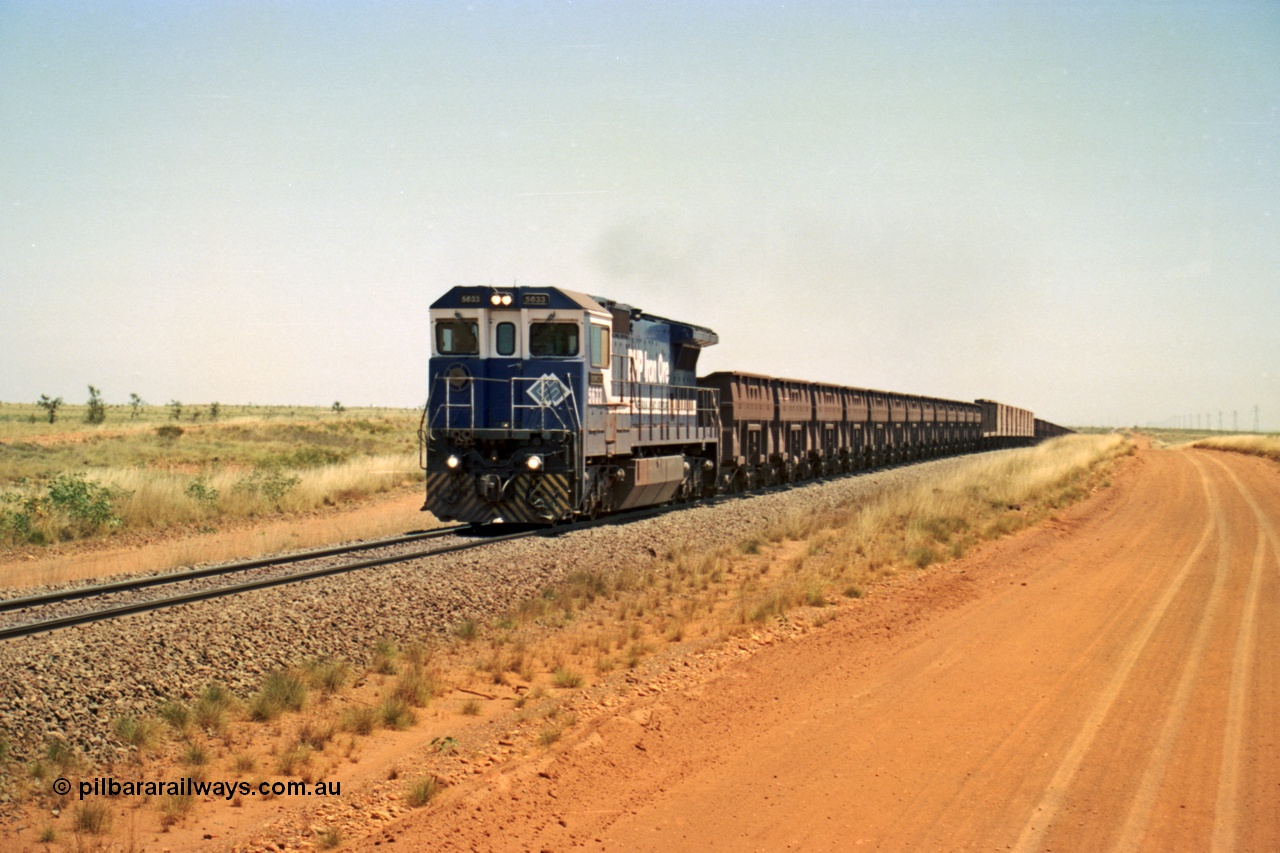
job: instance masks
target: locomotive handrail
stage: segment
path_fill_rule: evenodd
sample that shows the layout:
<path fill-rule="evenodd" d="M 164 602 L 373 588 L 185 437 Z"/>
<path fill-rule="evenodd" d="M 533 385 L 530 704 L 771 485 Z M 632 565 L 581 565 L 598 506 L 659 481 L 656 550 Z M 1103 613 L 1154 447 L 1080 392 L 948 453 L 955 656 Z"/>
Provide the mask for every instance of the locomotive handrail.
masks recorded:
<path fill-rule="evenodd" d="M 677 441 L 710 441 L 718 439 L 721 427 L 719 413 L 718 390 L 691 385 L 676 385 L 625 380 L 614 380 L 612 384 L 612 396 L 627 408 L 633 419 L 632 427 L 650 439 Z"/>

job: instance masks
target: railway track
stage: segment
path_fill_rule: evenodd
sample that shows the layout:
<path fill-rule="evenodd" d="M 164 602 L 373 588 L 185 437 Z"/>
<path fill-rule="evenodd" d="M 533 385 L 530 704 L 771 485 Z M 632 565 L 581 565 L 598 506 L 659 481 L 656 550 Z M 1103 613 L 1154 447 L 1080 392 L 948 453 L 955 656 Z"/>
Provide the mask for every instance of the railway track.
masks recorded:
<path fill-rule="evenodd" d="M 452 537 L 476 530 L 474 525 L 459 525 L 339 547 L 333 547 L 81 587 L 37 595 L 0 600 L 0 641 L 158 609 L 435 555 L 450 553 L 539 534 L 544 531 L 532 530 L 427 548 L 404 548 L 415 543 Z M 138 598 L 139 592 L 160 587 L 176 587 L 182 590 L 165 595 Z M 370 551 L 388 552 L 358 560 L 331 560 L 342 555 Z M 65 607 L 74 601 L 90 604 L 86 609 L 68 613 Z M 257 573 L 246 581 L 232 578 L 250 572 Z M 25 613 L 37 618 L 24 618 Z"/>
<path fill-rule="evenodd" d="M 402 549 L 398 546 L 481 531 L 483 526 L 464 524 L 338 547 L 319 549 L 45 593 L 38 595 L 0 600 L 0 642 L 8 640 L 149 611 L 385 565 L 473 549 L 534 536 L 548 536 L 599 525 L 622 523 L 690 506 L 685 504 L 677 506 L 651 507 L 570 525 L 523 530 L 423 549 Z M 391 553 L 354 561 L 322 562 L 347 553 L 390 549 Z M 195 587 L 164 596 L 140 598 L 136 595 L 149 588 L 185 585 Z M 283 572 L 256 575 L 250 579 L 216 584 L 219 578 L 274 568 L 285 568 Z M 70 613 L 60 609 L 72 602 L 93 600 L 98 606 Z M 35 614 L 37 618 L 23 618 L 23 613 Z M 214 584 L 194 586 L 210 579 Z"/>
<path fill-rule="evenodd" d="M 402 550 L 400 546 L 483 530 L 481 525 L 464 524 L 343 546 L 319 549 L 69 589 L 32 596 L 0 600 L 0 642 L 8 640 L 159 609 L 417 559 L 463 551 L 534 536 L 549 536 L 601 525 L 619 524 L 698 506 L 736 500 L 792 487 L 790 483 L 746 492 L 702 498 L 691 502 L 637 509 L 571 524 L 536 528 L 422 549 Z M 355 561 L 322 562 L 351 552 L 389 550 L 393 552 Z M 189 588 L 165 596 L 138 598 L 138 592 L 157 587 L 180 587 L 186 584 Z M 245 580 L 216 584 L 217 579 L 281 567 L 286 571 L 257 575 Z M 64 612 L 70 602 L 90 600 L 97 606 L 75 612 Z M 23 618 L 22 613 L 35 614 L 35 618 Z M 198 585 L 211 579 L 215 584 Z"/>

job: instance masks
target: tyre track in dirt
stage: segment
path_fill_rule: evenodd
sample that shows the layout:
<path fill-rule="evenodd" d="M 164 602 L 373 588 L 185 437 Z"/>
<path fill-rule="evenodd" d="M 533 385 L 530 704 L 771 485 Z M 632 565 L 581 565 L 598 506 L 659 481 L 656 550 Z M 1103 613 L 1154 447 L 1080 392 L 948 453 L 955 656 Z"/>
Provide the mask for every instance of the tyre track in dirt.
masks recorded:
<path fill-rule="evenodd" d="M 1223 740 L 1223 753 L 1214 812 L 1215 819 L 1211 840 L 1213 850 L 1235 850 L 1241 815 L 1242 767 L 1251 670 L 1259 652 L 1258 616 L 1268 543 L 1274 562 L 1280 563 L 1280 538 L 1253 493 L 1229 467 L 1210 455 L 1211 461 L 1225 471 L 1250 508 L 1259 527 L 1248 587 L 1243 604 L 1243 611 L 1232 658 L 1226 722 Z M 1280 495 L 1272 495 L 1272 508 Z"/>
<path fill-rule="evenodd" d="M 1057 820 L 1083 763 L 1122 691 L 1130 686 L 1134 668 L 1149 645 L 1158 628 L 1216 533 L 1219 538 L 1218 564 L 1209 606 L 1200 617 L 1196 643 L 1202 647 L 1212 620 L 1214 596 L 1220 593 L 1227 544 L 1221 537 L 1221 530 L 1225 527 L 1221 502 L 1201 465 L 1194 462 L 1208 507 L 1208 516 L 1194 548 L 1162 590 L 1157 601 L 1138 630 L 1123 646 L 1121 658 L 1106 686 L 1097 696 L 1095 702 L 1061 761 L 1014 848 L 1025 853 L 1041 849 L 1045 834 Z M 1140 796 L 1134 802 L 1126 828 L 1131 837 L 1136 831 L 1140 812 L 1149 814 L 1150 802 L 1143 809 Z M 1144 776 L 1148 797 L 1164 765 L 1159 760 L 1148 764 Z M 1186 707 L 1185 688 L 1175 700 L 1174 713 L 1166 727 L 1168 733 L 1176 730 L 1179 710 Z M 1201 648 L 1185 658 L 1188 664 L 1183 670 L 1192 676 L 1204 652 Z M 1163 745 L 1166 754 L 1169 748 L 1166 738 Z M 1184 688 L 1189 678 L 1183 677 Z M 1123 837 L 1119 846 L 1125 846 Z"/>
<path fill-rule="evenodd" d="M 1144 451 L 1111 488 L 1048 525 L 1016 535 L 853 608 L 823 630 L 721 665 L 696 683 L 631 701 L 579 728 L 553 749 L 449 791 L 434 805 L 355 847 L 369 850 L 392 839 L 444 849 L 773 850 L 915 849 L 1130 850 L 1277 849 L 1280 841 L 1280 659 L 1266 651 L 1280 647 L 1280 469 L 1265 460 L 1205 451 Z"/>

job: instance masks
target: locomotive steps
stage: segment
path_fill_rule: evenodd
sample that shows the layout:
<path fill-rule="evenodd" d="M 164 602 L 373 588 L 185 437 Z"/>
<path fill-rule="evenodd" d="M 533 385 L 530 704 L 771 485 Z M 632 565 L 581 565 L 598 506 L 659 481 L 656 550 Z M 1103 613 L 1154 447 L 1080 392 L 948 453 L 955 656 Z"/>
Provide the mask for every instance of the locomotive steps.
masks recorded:
<path fill-rule="evenodd" d="M 838 480 L 635 523 L 569 534 L 561 540 L 508 543 L 483 554 L 392 569 L 359 579 L 332 578 L 285 590 L 258 591 L 219 606 L 191 605 L 160 614 L 17 641 L 0 650 L 5 695 L 36 698 L 2 709 L 11 721 L 10 787 L 33 809 L 55 805 L 29 770 L 38 759 L 49 767 L 47 735 L 63 730 L 83 763 L 134 759 L 140 746 L 148 773 L 190 774 L 193 744 L 206 752 L 205 774 L 365 778 L 359 798 L 344 797 L 341 814 L 322 815 L 287 802 L 281 833 L 319 821 L 358 836 L 354 804 L 403 804 L 406 777 L 434 774 L 461 782 L 464 769 L 545 748 L 615 702 L 610 693 L 652 683 L 645 671 L 696 651 L 691 667 L 756 635 L 761 641 L 823 622 L 916 565 L 925 565 L 1038 519 L 1103 481 L 1099 463 L 1124 450 L 1120 439 L 1076 437 L 1030 449 L 939 461 Z M 232 715 L 221 733 L 156 727 L 129 750 L 117 720 L 154 718 L 165 699 L 193 706 L 205 683 L 222 682 L 251 710 L 270 672 L 323 658 L 348 662 L 357 684 L 324 701 L 315 687 L 302 713 L 287 713 L 266 725 Z M 425 682 L 435 693 L 409 732 L 365 735 L 351 708 L 381 708 L 395 695 L 426 701 Z M 154 826 L 166 818 L 156 807 L 118 802 L 118 827 L 127 819 Z M 426 663 L 418 653 L 391 661 L 400 674 L 383 674 L 392 644 L 404 650 L 424 640 L 436 651 Z M 395 755 L 401 779 L 391 782 L 368 769 L 379 755 Z M 214 804 L 198 803 L 172 828 L 198 827 Z M 308 752 L 294 748 L 318 729 L 331 734 Z M 441 752 L 425 748 L 432 738 L 452 738 L 458 749 Z M 405 717 L 378 715 L 371 725 L 404 724 Z M 247 813 L 230 822 L 248 828 Z M 286 754 L 301 764 L 283 769 Z"/>

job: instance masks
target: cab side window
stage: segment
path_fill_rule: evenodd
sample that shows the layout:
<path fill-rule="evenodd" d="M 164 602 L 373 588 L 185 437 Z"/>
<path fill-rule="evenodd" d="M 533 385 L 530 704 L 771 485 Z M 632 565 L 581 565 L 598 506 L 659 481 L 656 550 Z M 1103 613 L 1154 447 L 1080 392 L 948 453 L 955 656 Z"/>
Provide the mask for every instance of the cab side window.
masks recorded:
<path fill-rule="evenodd" d="M 608 368 L 610 364 L 610 331 L 608 327 L 592 323 L 590 327 L 590 350 L 592 367 L 602 369 Z"/>

